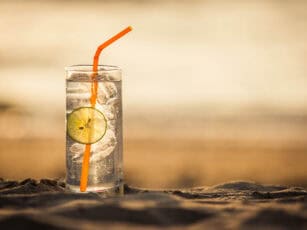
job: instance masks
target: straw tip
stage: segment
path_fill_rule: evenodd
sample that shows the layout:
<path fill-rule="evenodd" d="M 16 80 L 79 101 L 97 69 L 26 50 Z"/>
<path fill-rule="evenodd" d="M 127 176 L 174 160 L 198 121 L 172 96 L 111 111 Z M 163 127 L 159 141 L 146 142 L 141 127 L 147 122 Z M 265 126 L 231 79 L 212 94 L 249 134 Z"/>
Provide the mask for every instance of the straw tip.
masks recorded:
<path fill-rule="evenodd" d="M 130 30 L 133 30 L 133 27 L 132 26 L 128 26 L 129 31 Z"/>

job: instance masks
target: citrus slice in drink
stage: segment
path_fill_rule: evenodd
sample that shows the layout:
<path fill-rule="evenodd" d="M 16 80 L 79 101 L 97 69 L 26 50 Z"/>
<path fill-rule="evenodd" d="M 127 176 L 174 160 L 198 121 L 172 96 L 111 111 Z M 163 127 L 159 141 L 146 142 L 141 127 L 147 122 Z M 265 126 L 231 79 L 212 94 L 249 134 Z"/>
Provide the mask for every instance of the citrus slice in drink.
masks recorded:
<path fill-rule="evenodd" d="M 67 132 L 70 137 L 75 141 L 79 143 L 86 144 L 91 144 L 95 143 L 101 139 L 105 135 L 107 127 L 107 121 L 103 113 L 96 109 L 92 107 L 81 107 L 74 110 L 68 115 L 67 122 Z"/>

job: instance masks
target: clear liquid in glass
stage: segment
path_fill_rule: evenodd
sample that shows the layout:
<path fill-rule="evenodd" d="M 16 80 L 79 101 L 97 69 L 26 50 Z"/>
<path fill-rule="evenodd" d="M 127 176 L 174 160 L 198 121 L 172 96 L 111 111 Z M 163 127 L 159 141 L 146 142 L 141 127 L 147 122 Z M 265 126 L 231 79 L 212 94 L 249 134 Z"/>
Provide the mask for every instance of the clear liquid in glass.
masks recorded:
<path fill-rule="evenodd" d="M 106 132 L 102 139 L 91 145 L 87 191 L 99 192 L 109 194 L 117 194 L 123 192 L 122 149 L 122 128 L 121 81 L 104 81 L 100 80 L 98 83 L 98 93 L 95 108 L 104 114 L 107 121 L 107 127 Z M 72 140 L 66 133 L 66 182 L 68 189 L 79 192 L 80 179 L 81 173 L 83 156 L 85 148 L 85 145 Z M 91 86 L 93 82 L 75 79 L 66 81 L 66 117 L 74 110 L 81 107 L 90 107 Z"/>

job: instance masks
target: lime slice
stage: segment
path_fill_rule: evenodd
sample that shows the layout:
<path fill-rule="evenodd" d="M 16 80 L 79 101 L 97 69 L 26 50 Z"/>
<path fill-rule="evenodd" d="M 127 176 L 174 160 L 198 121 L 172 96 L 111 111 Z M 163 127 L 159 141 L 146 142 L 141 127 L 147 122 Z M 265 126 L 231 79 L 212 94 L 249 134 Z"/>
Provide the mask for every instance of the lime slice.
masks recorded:
<path fill-rule="evenodd" d="M 86 144 L 91 144 L 95 143 L 101 139 L 105 135 L 107 127 L 107 122 L 105 117 L 102 112 L 92 107 L 81 107 L 76 109 L 69 114 L 67 120 L 67 132 L 70 137 L 75 141 L 79 143 Z"/>

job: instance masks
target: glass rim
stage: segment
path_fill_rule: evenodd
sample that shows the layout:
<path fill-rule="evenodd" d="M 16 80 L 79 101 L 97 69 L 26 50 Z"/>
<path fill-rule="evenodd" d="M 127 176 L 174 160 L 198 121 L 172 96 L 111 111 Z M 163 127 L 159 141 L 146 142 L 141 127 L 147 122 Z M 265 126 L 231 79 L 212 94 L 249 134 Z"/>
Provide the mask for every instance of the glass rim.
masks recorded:
<path fill-rule="evenodd" d="M 87 64 L 76 64 L 78 65 L 73 65 L 65 67 L 65 71 L 70 72 L 75 72 L 90 73 L 94 73 L 93 69 L 92 71 L 93 65 Z M 98 65 L 98 73 L 102 73 L 104 72 L 106 73 L 116 71 L 121 71 L 121 68 L 117 66 L 109 65 Z"/>

